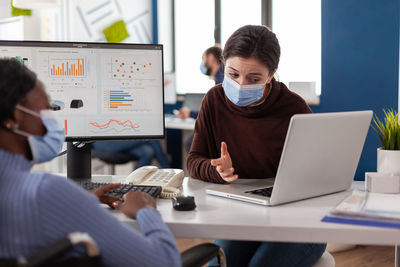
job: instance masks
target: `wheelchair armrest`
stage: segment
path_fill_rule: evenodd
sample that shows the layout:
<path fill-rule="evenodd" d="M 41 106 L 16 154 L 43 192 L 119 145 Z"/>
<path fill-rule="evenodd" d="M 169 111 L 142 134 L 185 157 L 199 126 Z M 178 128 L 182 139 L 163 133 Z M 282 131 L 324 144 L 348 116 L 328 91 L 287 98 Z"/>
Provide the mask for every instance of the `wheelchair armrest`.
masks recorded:
<path fill-rule="evenodd" d="M 193 247 L 181 253 L 182 265 L 184 267 L 199 267 L 205 264 L 217 256 L 220 266 L 225 266 L 225 258 L 224 254 L 222 250 L 218 245 L 211 243 L 205 243 Z"/>
<path fill-rule="evenodd" d="M 66 237 L 60 239 L 49 245 L 42 248 L 38 251 L 26 257 L 21 257 L 17 259 L 17 262 L 22 265 L 33 266 L 37 266 L 56 259 L 64 253 L 70 250 L 73 246 L 78 245 L 84 245 L 87 253 L 89 257 L 95 257 L 100 255 L 97 245 L 93 239 L 86 233 L 75 232 L 70 234 Z"/>

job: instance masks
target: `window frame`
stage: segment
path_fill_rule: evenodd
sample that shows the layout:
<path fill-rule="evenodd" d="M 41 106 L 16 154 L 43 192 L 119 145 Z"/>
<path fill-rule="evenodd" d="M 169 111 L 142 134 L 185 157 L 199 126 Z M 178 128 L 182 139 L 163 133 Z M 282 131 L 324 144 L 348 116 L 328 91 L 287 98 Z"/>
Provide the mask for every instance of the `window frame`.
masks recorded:
<path fill-rule="evenodd" d="M 215 9 L 214 14 L 214 19 L 215 23 L 214 30 L 214 39 L 216 44 L 221 44 L 221 0 L 214 0 Z M 272 4 L 273 0 L 260 0 L 262 3 L 261 18 L 262 24 L 272 29 Z M 175 0 L 171 0 L 172 19 L 172 30 L 171 28 L 172 34 L 172 50 L 173 55 L 172 70 L 175 71 L 175 58 L 176 54 L 175 47 Z"/>

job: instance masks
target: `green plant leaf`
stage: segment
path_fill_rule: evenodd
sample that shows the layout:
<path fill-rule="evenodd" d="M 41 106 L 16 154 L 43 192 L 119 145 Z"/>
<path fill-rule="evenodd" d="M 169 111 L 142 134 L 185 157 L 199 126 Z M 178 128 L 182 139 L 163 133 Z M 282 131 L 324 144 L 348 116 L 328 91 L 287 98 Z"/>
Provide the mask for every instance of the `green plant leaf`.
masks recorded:
<path fill-rule="evenodd" d="M 371 125 L 372 130 L 373 129 L 377 136 L 382 148 L 388 150 L 400 150 L 400 134 L 399 117 L 397 111 L 391 109 L 383 110 L 384 116 L 383 121 L 375 114 L 373 118 L 373 125 Z"/>

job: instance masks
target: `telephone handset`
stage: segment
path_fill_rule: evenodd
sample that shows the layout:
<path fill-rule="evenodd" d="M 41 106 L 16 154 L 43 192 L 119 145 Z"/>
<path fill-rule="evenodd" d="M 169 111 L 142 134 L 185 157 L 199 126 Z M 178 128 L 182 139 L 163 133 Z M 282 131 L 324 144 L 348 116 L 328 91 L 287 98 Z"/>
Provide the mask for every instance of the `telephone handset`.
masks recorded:
<path fill-rule="evenodd" d="M 155 166 L 145 166 L 133 171 L 125 180 L 126 183 L 130 183 L 136 185 L 162 186 L 162 192 L 160 195 L 161 198 L 172 198 L 180 195 L 181 191 L 177 188 L 182 186 L 184 175 L 183 170 L 179 169 L 160 169 Z"/>

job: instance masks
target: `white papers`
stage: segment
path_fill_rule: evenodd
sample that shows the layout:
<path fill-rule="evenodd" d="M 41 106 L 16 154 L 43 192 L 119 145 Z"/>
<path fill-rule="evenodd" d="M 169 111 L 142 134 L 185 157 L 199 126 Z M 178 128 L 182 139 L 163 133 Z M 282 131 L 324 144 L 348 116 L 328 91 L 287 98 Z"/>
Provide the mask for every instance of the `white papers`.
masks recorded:
<path fill-rule="evenodd" d="M 377 220 L 388 221 L 396 221 L 400 222 L 400 194 L 392 194 L 370 193 L 362 191 L 354 190 L 352 194 L 344 200 L 336 207 L 329 213 L 332 215 L 337 215 L 339 216 L 363 218 L 368 219 L 368 218 Z"/>

